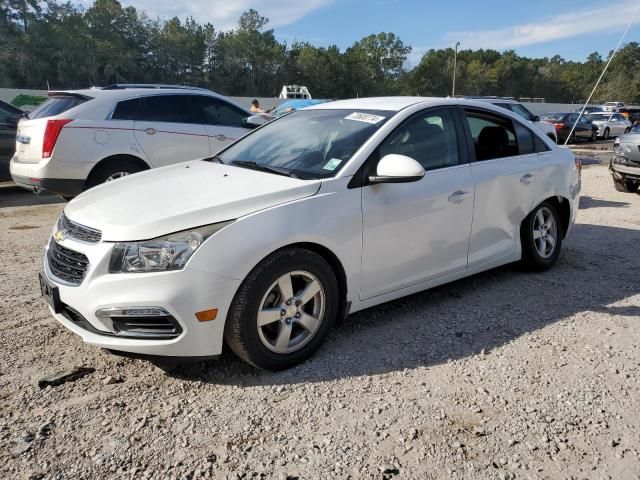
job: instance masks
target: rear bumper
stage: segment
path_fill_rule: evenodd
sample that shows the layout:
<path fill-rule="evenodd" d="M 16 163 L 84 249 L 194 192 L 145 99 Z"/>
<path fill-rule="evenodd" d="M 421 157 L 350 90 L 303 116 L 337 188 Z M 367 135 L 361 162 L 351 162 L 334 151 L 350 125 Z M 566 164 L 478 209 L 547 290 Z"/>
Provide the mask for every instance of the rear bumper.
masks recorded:
<path fill-rule="evenodd" d="M 13 181 L 20 187 L 30 190 L 36 188 L 67 197 L 71 197 L 79 195 L 84 190 L 85 180 L 65 179 L 43 178 L 36 178 L 20 176 L 12 174 Z"/>

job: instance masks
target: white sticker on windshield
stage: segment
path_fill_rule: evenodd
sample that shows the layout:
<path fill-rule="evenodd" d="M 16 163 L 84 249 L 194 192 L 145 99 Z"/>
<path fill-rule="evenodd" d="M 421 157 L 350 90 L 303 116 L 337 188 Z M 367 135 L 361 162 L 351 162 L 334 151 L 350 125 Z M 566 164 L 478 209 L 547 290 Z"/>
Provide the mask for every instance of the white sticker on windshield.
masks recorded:
<path fill-rule="evenodd" d="M 376 124 L 385 119 L 385 117 L 377 115 L 359 112 L 355 112 L 344 118 L 347 119 L 364 122 L 372 124 Z"/>
<path fill-rule="evenodd" d="M 332 158 L 324 165 L 323 169 L 331 171 L 335 170 L 340 164 L 342 160 L 334 158 Z"/>

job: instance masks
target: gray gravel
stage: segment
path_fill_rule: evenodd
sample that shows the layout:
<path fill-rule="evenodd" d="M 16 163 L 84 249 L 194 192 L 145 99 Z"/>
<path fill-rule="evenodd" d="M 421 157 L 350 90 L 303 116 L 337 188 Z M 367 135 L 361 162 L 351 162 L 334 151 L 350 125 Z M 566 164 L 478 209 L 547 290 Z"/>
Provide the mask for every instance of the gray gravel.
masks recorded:
<path fill-rule="evenodd" d="M 353 315 L 337 328 L 314 358 L 297 368 L 277 374 L 256 371 L 227 353 L 219 360 L 180 365 L 124 358 L 86 345 L 51 319 L 39 295 L 36 278 L 50 227 L 63 205 L 9 188 L 0 188 L 0 313 L 2 361 L 0 365 L 0 478 L 22 479 L 147 478 L 285 478 L 608 479 L 640 479 L 640 350 L 640 195 L 616 193 L 604 165 L 585 167 L 582 210 L 557 267 L 545 274 L 529 274 L 512 265 Z M 38 379 L 79 366 L 96 368 L 94 373 L 55 387 L 38 388 Z"/>

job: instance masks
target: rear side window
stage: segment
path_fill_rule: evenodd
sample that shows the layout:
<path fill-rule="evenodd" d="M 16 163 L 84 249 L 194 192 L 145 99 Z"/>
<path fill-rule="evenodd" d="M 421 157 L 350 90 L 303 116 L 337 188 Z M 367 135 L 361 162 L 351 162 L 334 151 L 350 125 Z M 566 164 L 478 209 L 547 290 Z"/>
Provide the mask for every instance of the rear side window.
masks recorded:
<path fill-rule="evenodd" d="M 519 104 L 512 104 L 511 106 L 511 110 L 515 113 L 521 116 L 527 120 L 532 121 L 534 120 L 534 115 L 527 109 L 523 106 Z"/>
<path fill-rule="evenodd" d="M 481 161 L 520 155 L 519 153 L 513 121 L 510 119 L 497 114 L 480 111 L 465 110 L 465 116 L 473 138 L 477 162 Z"/>
<path fill-rule="evenodd" d="M 190 98 L 194 111 L 196 122 L 211 125 L 217 125 L 235 127 L 243 127 L 248 114 L 241 110 L 217 98 L 200 95 L 191 95 Z"/>
<path fill-rule="evenodd" d="M 187 95 L 154 95 L 142 98 L 136 118 L 137 121 L 161 122 L 178 123 L 195 123 Z"/>
<path fill-rule="evenodd" d="M 73 96 L 52 96 L 29 114 L 29 119 L 35 119 L 48 117 L 58 115 L 86 102 L 92 98 L 76 95 Z"/>
<path fill-rule="evenodd" d="M 524 155 L 549 151 L 548 146 L 535 134 L 527 128 L 515 122 L 515 128 L 519 153 L 520 155 Z"/>
<path fill-rule="evenodd" d="M 136 99 L 132 99 L 119 102 L 118 103 L 115 108 L 111 118 L 114 120 L 134 120 L 136 117 L 136 113 L 138 108 L 139 102 L 139 98 L 134 98 Z"/>

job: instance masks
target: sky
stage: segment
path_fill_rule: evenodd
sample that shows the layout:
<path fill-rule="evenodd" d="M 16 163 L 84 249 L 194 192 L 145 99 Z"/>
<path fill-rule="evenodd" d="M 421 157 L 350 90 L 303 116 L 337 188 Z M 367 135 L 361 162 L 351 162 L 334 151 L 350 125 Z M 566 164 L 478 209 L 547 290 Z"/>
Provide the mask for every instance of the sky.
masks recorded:
<path fill-rule="evenodd" d="M 461 42 L 460 49 L 490 48 L 500 50 L 514 49 L 520 55 L 532 57 L 550 57 L 557 54 L 568 60 L 583 61 L 594 50 L 606 56 L 614 48 L 627 25 L 640 5 L 640 0 L 460 0 L 456 1 L 432 0 L 121 0 L 123 4 L 146 10 L 153 17 L 192 16 L 200 23 L 210 22 L 217 28 L 223 30 L 233 29 L 243 11 L 252 8 L 271 20 L 267 28 L 273 28 L 278 39 L 289 43 L 295 40 L 306 41 L 318 46 L 337 45 L 343 50 L 359 39 L 372 33 L 393 32 L 414 49 L 408 63 L 417 64 L 423 53 L 432 48 L 452 47 L 457 41 Z M 640 13 L 624 41 L 640 41 Z"/>

